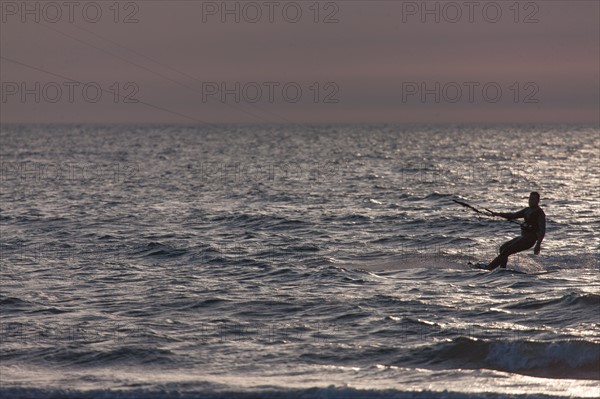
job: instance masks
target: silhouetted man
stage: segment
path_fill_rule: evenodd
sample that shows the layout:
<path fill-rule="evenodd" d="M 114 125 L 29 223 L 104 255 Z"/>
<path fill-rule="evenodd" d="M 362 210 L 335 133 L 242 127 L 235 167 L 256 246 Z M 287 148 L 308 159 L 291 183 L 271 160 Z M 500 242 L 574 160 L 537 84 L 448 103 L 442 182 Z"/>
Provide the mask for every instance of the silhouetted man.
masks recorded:
<path fill-rule="evenodd" d="M 541 247 L 541 243 L 545 234 L 546 219 L 545 214 L 539 206 L 540 195 L 536 192 L 531 192 L 529 198 L 529 206 L 515 213 L 502 213 L 492 212 L 493 216 L 503 217 L 510 220 L 520 218 L 525 218 L 525 223 L 521 225 L 521 236 L 513 239 L 503 244 L 499 250 L 499 255 L 485 268 L 492 270 L 499 266 L 505 268 L 510 255 L 523 251 L 530 248 L 535 245 L 534 254 L 539 254 Z"/>

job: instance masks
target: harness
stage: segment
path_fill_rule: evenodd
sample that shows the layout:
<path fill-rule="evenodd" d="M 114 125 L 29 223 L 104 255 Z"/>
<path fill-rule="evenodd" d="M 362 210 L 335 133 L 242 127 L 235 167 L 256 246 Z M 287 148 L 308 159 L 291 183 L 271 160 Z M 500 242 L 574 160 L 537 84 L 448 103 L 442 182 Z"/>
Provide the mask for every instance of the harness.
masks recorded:
<path fill-rule="evenodd" d="M 526 223 L 521 223 L 521 234 L 524 235 L 535 232 L 535 228 L 532 226 Z"/>
<path fill-rule="evenodd" d="M 534 218 L 541 209 L 539 207 L 535 209 L 528 216 L 523 223 L 520 223 L 521 229 L 521 234 L 524 235 L 536 232 L 537 228 L 527 222 L 527 219 L 531 219 Z"/>

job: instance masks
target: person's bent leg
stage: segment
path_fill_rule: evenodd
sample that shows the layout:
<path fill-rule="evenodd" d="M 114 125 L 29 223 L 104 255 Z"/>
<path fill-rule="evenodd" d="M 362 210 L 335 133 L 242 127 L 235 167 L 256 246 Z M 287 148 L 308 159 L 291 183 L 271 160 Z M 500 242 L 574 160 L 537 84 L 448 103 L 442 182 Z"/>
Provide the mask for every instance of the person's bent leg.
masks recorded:
<path fill-rule="evenodd" d="M 508 255 L 504 252 L 499 255 L 487 265 L 486 269 L 489 270 L 493 270 L 496 268 L 501 265 L 507 265 Z"/>
<path fill-rule="evenodd" d="M 489 263 L 485 269 L 492 270 L 499 266 L 506 267 L 508 258 L 508 255 L 503 255 L 509 247 L 515 243 L 522 238 L 521 235 L 520 237 L 516 237 L 502 244 L 499 249 L 499 255 Z"/>
<path fill-rule="evenodd" d="M 531 248 L 535 244 L 536 240 L 536 235 L 528 235 L 519 237 L 510 241 L 505 244 L 509 245 L 503 245 L 504 248 L 498 257 L 495 258 L 487 267 L 488 270 L 492 270 L 499 266 L 505 268 L 507 264 L 508 258 L 511 255 L 522 251 Z"/>
<path fill-rule="evenodd" d="M 504 252 L 510 247 L 519 241 L 522 237 L 523 236 L 519 236 L 509 241 L 504 243 L 500 248 L 499 252 L 501 253 Z M 502 257 L 498 260 L 500 260 L 499 266 L 502 268 L 506 268 L 508 259 L 508 255 L 503 257 Z"/>
<path fill-rule="evenodd" d="M 504 257 L 503 257 L 501 262 L 500 265 L 501 268 L 506 268 L 507 266 L 508 256 Z"/>
<path fill-rule="evenodd" d="M 499 249 L 499 254 L 506 250 L 507 247 L 513 244 L 519 240 L 520 238 L 521 240 L 521 236 L 517 237 L 516 237 L 502 244 Z"/>

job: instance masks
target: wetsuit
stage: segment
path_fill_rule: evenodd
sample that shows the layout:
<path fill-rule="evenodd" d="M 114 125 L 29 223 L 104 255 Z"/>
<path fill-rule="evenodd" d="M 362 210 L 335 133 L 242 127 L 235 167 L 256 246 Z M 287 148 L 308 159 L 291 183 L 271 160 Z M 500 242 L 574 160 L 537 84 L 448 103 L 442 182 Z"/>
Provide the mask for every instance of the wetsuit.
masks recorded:
<path fill-rule="evenodd" d="M 521 236 L 506 242 L 500 247 L 499 254 L 486 268 L 492 270 L 499 266 L 505 268 L 507 264 L 508 258 L 511 255 L 533 247 L 536 242 L 541 243 L 544 237 L 546 221 L 545 214 L 539 206 L 534 207 L 528 207 L 514 213 L 501 213 L 497 215 L 510 219 L 515 219 L 523 217 L 525 221 L 521 228 Z"/>

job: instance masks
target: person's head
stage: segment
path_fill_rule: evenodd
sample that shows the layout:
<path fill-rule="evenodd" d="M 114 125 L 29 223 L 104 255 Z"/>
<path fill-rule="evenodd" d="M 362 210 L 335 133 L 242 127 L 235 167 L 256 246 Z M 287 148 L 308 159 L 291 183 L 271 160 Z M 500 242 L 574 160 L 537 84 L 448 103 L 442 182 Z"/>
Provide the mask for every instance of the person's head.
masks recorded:
<path fill-rule="evenodd" d="M 531 192 L 529 196 L 529 207 L 534 207 L 538 206 L 540 198 L 540 194 L 539 193 L 534 191 L 535 192 Z"/>

